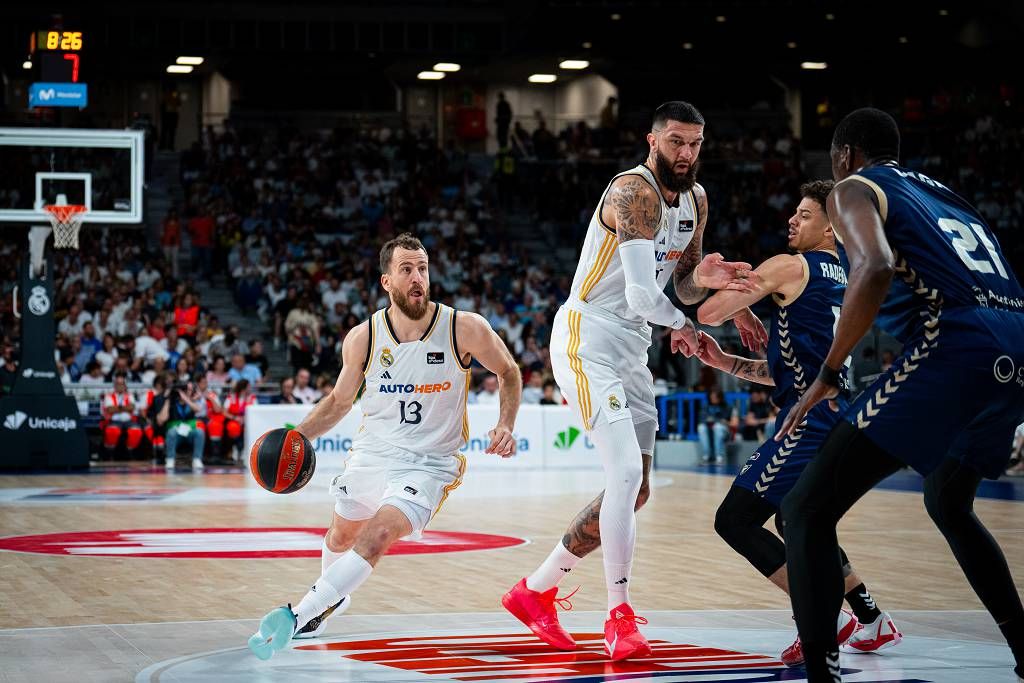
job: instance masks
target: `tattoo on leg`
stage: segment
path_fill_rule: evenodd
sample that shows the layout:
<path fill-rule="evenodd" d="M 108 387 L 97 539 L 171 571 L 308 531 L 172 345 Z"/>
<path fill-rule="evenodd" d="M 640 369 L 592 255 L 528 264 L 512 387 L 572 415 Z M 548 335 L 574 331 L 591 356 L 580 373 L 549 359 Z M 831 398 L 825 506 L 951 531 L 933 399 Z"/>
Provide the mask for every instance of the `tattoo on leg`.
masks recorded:
<path fill-rule="evenodd" d="M 569 527 L 562 540 L 563 545 L 572 553 L 578 557 L 582 557 L 588 554 L 600 546 L 600 523 L 599 519 L 603 495 L 603 491 L 578 514 Z"/>

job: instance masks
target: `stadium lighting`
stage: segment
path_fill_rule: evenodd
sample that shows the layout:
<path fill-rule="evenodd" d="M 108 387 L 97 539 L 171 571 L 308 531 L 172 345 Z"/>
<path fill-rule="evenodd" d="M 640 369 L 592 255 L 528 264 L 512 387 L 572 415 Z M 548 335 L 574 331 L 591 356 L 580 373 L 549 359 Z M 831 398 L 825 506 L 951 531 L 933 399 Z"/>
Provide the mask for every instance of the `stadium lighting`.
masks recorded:
<path fill-rule="evenodd" d="M 725 15 L 719 15 L 715 17 L 715 21 L 718 23 L 725 23 L 727 19 Z"/>
<path fill-rule="evenodd" d="M 24 69 L 28 70 L 32 68 L 32 62 L 29 60 L 25 60 L 22 65 L 23 69 Z"/>
<path fill-rule="evenodd" d="M 791 41 L 787 42 L 786 47 L 790 49 L 794 49 L 797 47 L 797 43 L 794 41 Z"/>
<path fill-rule="evenodd" d="M 684 42 L 681 47 L 685 50 L 691 50 L 694 48 L 694 44 L 691 42 Z"/>
<path fill-rule="evenodd" d="M 909 42 L 907 37 L 905 36 L 900 36 L 898 40 L 900 44 L 906 44 Z"/>
<path fill-rule="evenodd" d="M 190 73 L 193 71 L 194 67 L 190 65 L 186 65 L 174 64 L 175 65 L 170 65 L 166 68 L 167 73 L 184 74 Z"/>
<path fill-rule="evenodd" d="M 197 66 L 203 64 L 204 60 L 204 57 L 184 56 L 180 56 L 176 58 L 176 63 L 180 65 L 188 65 Z"/>
<path fill-rule="evenodd" d="M 559 65 L 560 69 L 573 70 L 578 70 L 587 68 L 589 65 L 589 61 L 585 60 L 570 60 L 562 60 Z"/>
<path fill-rule="evenodd" d="M 437 71 L 422 71 L 418 73 L 417 78 L 421 80 L 440 80 L 445 77 L 445 73 Z"/>
<path fill-rule="evenodd" d="M 587 41 L 582 43 L 582 48 L 585 49 L 591 49 L 593 44 L 589 41 Z"/>
<path fill-rule="evenodd" d="M 437 72 L 457 72 L 461 69 L 461 65 L 456 63 L 439 62 L 433 66 L 433 70 Z"/>
<path fill-rule="evenodd" d="M 622 19 L 621 14 L 617 13 L 614 13 L 610 15 L 610 19 L 613 21 L 618 21 Z"/>
<path fill-rule="evenodd" d="M 801 68 L 805 70 L 822 70 L 827 69 L 827 62 L 814 62 L 806 61 L 801 63 Z"/>
<path fill-rule="evenodd" d="M 940 16 L 948 16 L 949 12 L 947 9 L 939 9 L 938 12 Z"/>
<path fill-rule="evenodd" d="M 835 15 L 832 13 L 826 13 L 825 15 L 825 19 L 829 21 L 833 21 L 835 19 Z"/>
<path fill-rule="evenodd" d="M 533 74 L 529 76 L 528 81 L 532 83 L 551 83 L 556 80 L 556 76 L 553 74 Z"/>

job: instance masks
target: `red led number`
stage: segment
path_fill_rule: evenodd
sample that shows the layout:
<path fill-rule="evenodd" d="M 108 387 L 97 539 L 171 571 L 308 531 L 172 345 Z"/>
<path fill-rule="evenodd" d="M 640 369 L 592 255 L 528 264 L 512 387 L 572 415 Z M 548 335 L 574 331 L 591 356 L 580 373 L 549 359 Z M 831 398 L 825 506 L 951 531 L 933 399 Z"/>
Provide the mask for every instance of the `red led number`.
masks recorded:
<path fill-rule="evenodd" d="M 65 54 L 63 59 L 72 61 L 72 75 L 71 82 L 77 83 L 79 79 L 79 67 L 80 59 L 78 54 Z"/>

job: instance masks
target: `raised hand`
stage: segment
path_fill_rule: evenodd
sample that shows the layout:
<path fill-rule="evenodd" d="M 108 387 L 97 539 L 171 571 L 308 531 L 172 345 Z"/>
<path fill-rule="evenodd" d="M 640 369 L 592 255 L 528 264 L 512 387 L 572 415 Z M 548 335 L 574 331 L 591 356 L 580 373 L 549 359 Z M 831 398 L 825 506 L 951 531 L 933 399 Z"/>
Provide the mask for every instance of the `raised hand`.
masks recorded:
<path fill-rule="evenodd" d="M 749 263 L 725 261 L 723 256 L 719 253 L 712 253 L 705 256 L 695 269 L 694 278 L 696 284 L 702 287 L 713 289 L 727 289 L 748 292 L 755 292 L 756 284 L 760 278 Z"/>

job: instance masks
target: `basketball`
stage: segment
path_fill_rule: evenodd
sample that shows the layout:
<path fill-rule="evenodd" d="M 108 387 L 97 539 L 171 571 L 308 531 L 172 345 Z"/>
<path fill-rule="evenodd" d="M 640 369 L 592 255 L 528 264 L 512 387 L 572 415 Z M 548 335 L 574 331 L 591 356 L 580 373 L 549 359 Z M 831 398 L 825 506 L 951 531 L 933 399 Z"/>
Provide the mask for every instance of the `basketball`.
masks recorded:
<path fill-rule="evenodd" d="M 250 470 L 255 480 L 265 489 L 273 493 L 286 494 L 296 492 L 308 483 L 315 469 L 315 454 L 313 446 L 307 438 L 298 431 L 292 429 L 278 428 L 265 433 L 254 443 L 250 455 Z"/>

